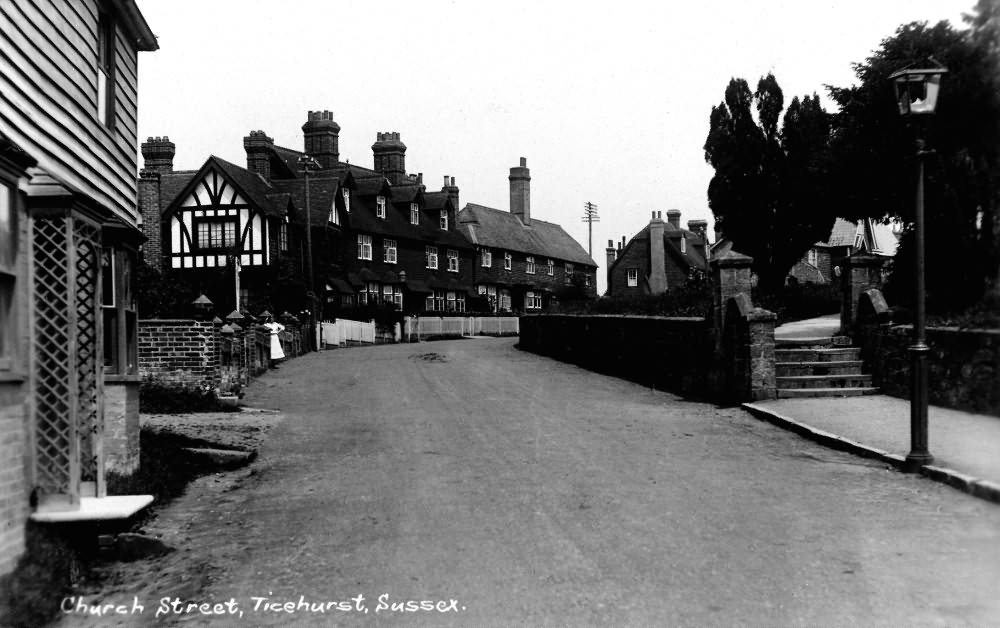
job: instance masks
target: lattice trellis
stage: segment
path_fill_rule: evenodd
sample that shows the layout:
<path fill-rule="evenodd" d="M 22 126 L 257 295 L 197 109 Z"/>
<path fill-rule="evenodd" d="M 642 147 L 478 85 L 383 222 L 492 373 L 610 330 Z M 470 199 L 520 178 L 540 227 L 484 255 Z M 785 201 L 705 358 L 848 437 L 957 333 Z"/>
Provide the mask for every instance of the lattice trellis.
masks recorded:
<path fill-rule="evenodd" d="M 35 430 L 35 484 L 42 496 L 66 496 L 71 503 L 78 502 L 82 482 L 93 483 L 96 494 L 103 494 L 103 473 L 101 451 L 103 417 L 101 410 L 101 319 L 98 312 L 100 282 L 98 273 L 99 227 L 73 216 L 46 216 L 32 218 L 33 354 L 33 414 Z"/>

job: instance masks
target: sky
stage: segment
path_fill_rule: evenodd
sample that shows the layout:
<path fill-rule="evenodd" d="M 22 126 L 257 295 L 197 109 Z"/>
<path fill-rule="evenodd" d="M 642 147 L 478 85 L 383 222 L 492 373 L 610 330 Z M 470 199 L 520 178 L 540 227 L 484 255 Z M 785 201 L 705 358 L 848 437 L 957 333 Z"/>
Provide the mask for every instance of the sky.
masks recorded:
<path fill-rule="evenodd" d="M 456 178 L 461 201 L 509 210 L 509 170 L 524 156 L 531 171 L 531 217 L 558 223 L 586 249 L 589 226 L 582 220 L 585 202 L 597 204 L 600 222 L 593 224 L 593 257 L 599 265 L 598 290 L 604 292 L 607 241 L 630 237 L 647 224 L 652 211 L 682 210 L 681 220 L 712 219 L 706 192 L 714 170 L 703 159 L 711 108 L 720 103 L 731 77 L 745 77 L 752 86 L 769 71 L 776 76 L 788 104 L 793 96 L 819 93 L 830 111 L 823 85 L 853 85 L 852 63 L 862 61 L 903 22 L 948 20 L 958 26 L 974 0 L 717 0 L 713 2 L 617 2 L 390 0 L 370 1 L 290 0 L 138 0 L 138 5 L 158 40 L 160 50 L 139 55 L 139 138 L 167 135 L 176 144 L 175 169 L 198 169 L 211 154 L 245 166 L 242 138 L 251 130 L 264 130 L 277 144 L 302 151 L 302 126 L 309 110 L 330 110 L 340 126 L 340 159 L 371 168 L 376 132 L 397 131 L 406 145 L 406 171 L 423 173 L 428 190 L 440 190 L 445 174 Z"/>

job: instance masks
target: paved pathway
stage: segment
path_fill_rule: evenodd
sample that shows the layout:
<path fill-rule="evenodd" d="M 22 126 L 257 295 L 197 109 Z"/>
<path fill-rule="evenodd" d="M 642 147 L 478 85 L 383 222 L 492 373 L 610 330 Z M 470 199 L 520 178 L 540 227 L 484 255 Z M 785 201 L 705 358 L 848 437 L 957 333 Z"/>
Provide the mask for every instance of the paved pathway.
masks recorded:
<path fill-rule="evenodd" d="M 236 601 L 244 617 L 183 615 L 183 626 L 664 626 L 677 627 L 990 626 L 1000 618 L 1000 508 L 922 478 L 887 470 L 885 465 L 825 449 L 733 409 L 698 403 L 517 350 L 512 339 L 471 339 L 330 351 L 293 360 L 253 384 L 247 403 L 281 409 L 286 418 L 272 431 L 248 479 L 207 514 L 192 517 L 188 551 L 210 565 L 196 601 Z M 457 611 L 377 612 L 382 594 L 390 600 L 455 600 Z M 328 615 L 295 606 L 297 602 L 339 601 L 354 609 L 360 594 L 369 613 L 331 610 Z"/>

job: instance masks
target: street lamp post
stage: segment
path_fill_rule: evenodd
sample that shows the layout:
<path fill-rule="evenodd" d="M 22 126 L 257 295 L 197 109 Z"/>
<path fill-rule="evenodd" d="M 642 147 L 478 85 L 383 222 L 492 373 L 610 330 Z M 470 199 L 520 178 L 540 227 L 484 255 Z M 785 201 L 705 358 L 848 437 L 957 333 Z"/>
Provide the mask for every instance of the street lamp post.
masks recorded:
<path fill-rule="evenodd" d="M 924 139 L 916 138 L 918 173 L 915 205 L 916 269 L 916 295 L 913 343 L 909 348 L 911 367 L 910 415 L 911 449 L 905 460 L 904 469 L 912 472 L 934 461 L 928 447 L 928 347 L 925 336 L 925 227 L 924 204 L 924 158 L 932 152 L 925 149 Z M 905 117 L 933 114 L 936 108 L 941 79 L 947 71 L 944 67 L 918 69 L 904 68 L 889 76 L 894 85 L 900 114 Z"/>

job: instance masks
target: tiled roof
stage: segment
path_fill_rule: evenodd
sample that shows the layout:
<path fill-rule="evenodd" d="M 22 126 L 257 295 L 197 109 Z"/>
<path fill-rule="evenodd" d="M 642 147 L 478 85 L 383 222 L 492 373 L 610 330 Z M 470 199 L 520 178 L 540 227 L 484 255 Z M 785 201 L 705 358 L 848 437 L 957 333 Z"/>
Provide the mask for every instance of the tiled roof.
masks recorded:
<path fill-rule="evenodd" d="M 664 249 L 666 254 L 671 256 L 685 271 L 692 267 L 705 271 L 709 270 L 708 263 L 704 256 L 703 239 L 700 235 L 686 229 L 673 227 L 670 223 L 664 223 Z M 633 237 L 626 246 L 626 250 L 634 240 L 649 240 L 649 225 L 647 225 Z M 686 235 L 687 241 L 684 254 L 680 249 L 680 239 L 682 234 Z M 612 265 L 612 268 L 624 256 L 620 255 Z"/>
<path fill-rule="evenodd" d="M 160 194 L 159 198 L 161 215 L 166 211 L 169 206 L 198 172 L 194 170 L 186 171 L 173 171 L 169 173 L 164 173 L 160 175 Z"/>
<path fill-rule="evenodd" d="M 430 245 L 444 246 L 467 249 L 472 247 L 470 243 L 455 227 L 446 231 L 440 228 L 438 210 L 422 208 L 419 225 L 411 225 L 408 202 L 399 204 L 387 203 L 385 220 L 376 216 L 376 194 L 365 194 L 359 191 L 352 199 L 352 209 L 349 215 L 350 226 L 354 230 L 391 237 L 423 241 Z M 396 200 L 396 186 L 392 186 L 393 200 Z"/>
<path fill-rule="evenodd" d="M 839 247 L 844 246 L 854 246 L 857 232 L 857 224 L 838 217 L 834 224 L 830 235 L 826 241 L 816 242 L 817 246 Z"/>
<path fill-rule="evenodd" d="M 339 185 L 338 178 L 322 171 L 310 175 L 309 182 L 309 204 L 311 216 L 311 225 L 320 226 L 327 224 L 330 209 L 333 205 Z M 289 195 L 295 207 L 299 210 L 297 224 L 305 224 L 305 179 L 274 180 L 272 184 L 275 190 Z"/>
<path fill-rule="evenodd" d="M 268 197 L 274 193 L 274 189 L 260 176 L 255 173 L 213 155 L 209 158 L 249 196 L 249 200 L 256 205 L 266 214 L 274 216 L 280 215 L 280 211 L 275 206 Z"/>
<path fill-rule="evenodd" d="M 459 227 L 471 241 L 477 245 L 552 258 L 593 267 L 597 266 L 580 244 L 565 232 L 560 225 L 532 218 L 530 225 L 524 225 L 517 216 L 509 212 L 470 203 L 458 214 Z"/>

